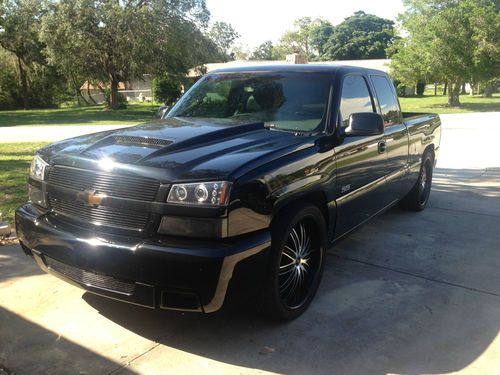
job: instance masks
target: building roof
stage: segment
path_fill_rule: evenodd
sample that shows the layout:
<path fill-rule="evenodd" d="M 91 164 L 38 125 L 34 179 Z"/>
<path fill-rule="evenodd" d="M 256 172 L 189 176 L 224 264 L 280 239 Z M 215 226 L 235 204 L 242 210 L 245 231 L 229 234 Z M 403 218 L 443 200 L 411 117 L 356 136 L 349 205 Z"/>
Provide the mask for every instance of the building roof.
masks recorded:
<path fill-rule="evenodd" d="M 83 83 L 83 84 L 80 88 L 80 90 L 88 90 L 86 89 L 93 90 L 108 89 L 110 89 L 110 83 L 104 83 L 94 84 L 87 81 Z M 118 87 L 119 90 L 123 90 L 125 89 L 125 85 L 123 82 L 119 82 Z"/>

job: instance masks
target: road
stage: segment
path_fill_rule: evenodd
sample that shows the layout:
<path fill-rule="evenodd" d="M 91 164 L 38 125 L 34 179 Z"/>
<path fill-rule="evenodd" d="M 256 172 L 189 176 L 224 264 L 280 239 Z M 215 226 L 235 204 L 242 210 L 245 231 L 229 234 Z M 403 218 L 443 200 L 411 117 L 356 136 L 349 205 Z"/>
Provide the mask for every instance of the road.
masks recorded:
<path fill-rule="evenodd" d="M 39 271 L 31 259 L 23 255 L 18 246 L 0 247 L 0 364 L 17 374 L 194 374 L 205 373 L 228 374 L 238 373 L 337 374 L 442 374 L 456 372 L 462 374 L 497 374 L 500 367 L 500 182 L 499 148 L 492 148 L 500 138 L 499 114 L 445 115 L 441 158 L 435 172 L 433 188 L 428 208 L 423 213 L 409 213 L 395 208 L 375 219 L 329 251 L 324 278 L 316 299 L 306 314 L 288 324 L 277 324 L 247 312 L 231 311 L 208 316 L 149 310 L 94 296 Z"/>

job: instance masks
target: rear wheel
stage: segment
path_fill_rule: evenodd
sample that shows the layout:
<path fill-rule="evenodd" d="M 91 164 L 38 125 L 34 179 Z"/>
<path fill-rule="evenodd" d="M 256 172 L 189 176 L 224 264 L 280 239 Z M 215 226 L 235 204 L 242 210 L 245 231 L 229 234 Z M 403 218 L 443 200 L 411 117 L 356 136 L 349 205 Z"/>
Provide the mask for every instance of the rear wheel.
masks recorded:
<path fill-rule="evenodd" d="M 429 198 L 431 189 L 433 172 L 433 159 L 431 153 L 426 153 L 423 158 L 422 164 L 417 182 L 410 192 L 401 200 L 400 205 L 402 208 L 413 211 L 422 211 L 427 205 Z"/>
<path fill-rule="evenodd" d="M 315 205 L 300 203 L 291 209 L 287 209 L 272 225 L 272 254 L 269 279 L 264 291 L 264 308 L 268 314 L 281 320 L 291 320 L 302 314 L 311 303 L 319 286 L 323 271 L 327 244 L 326 226 L 322 213 Z"/>

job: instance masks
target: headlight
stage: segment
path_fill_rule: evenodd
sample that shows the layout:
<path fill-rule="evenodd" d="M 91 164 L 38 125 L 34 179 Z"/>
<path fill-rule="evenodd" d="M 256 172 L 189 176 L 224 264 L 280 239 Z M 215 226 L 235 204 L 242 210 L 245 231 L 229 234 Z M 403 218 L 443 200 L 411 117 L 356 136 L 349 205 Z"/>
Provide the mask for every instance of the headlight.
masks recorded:
<path fill-rule="evenodd" d="M 231 183 L 226 181 L 216 181 L 214 182 L 193 183 L 181 184 L 174 184 L 169 193 L 167 200 L 168 203 L 191 205 L 222 206 L 227 204 Z"/>
<path fill-rule="evenodd" d="M 38 180 L 42 180 L 44 179 L 45 169 L 48 164 L 38 155 L 36 155 L 31 164 L 30 175 L 33 178 Z"/>

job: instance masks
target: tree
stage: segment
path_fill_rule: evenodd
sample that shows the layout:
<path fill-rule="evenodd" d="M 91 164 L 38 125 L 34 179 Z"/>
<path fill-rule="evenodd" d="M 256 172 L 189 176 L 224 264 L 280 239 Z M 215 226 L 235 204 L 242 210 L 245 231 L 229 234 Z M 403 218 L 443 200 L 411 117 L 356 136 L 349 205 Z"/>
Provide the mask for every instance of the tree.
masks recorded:
<path fill-rule="evenodd" d="M 32 69 L 35 64 L 44 64 L 45 60 L 42 54 L 42 50 L 44 46 L 39 39 L 38 34 L 40 27 L 41 20 L 46 11 L 46 2 L 39 0 L 5 0 L 0 3 L 0 45 L 6 50 L 15 55 L 19 78 L 24 109 L 28 109 L 29 105 L 29 93 L 28 70 Z"/>
<path fill-rule="evenodd" d="M 310 30 L 310 43 L 315 52 L 320 60 L 325 58 L 325 47 L 334 30 L 334 26 L 330 22 L 326 20 L 318 19 L 313 25 Z"/>
<path fill-rule="evenodd" d="M 395 76 L 408 80 L 427 79 L 430 74 L 435 80 L 448 83 L 448 105 L 453 106 L 460 106 L 459 96 L 461 87 L 465 81 L 484 81 L 495 78 L 500 70 L 499 64 L 500 60 L 499 48 L 500 42 L 500 17 L 493 0 L 405 0 L 406 11 L 400 17 L 402 25 L 408 34 L 401 43 L 397 53 L 393 57 L 391 68 Z"/>
<path fill-rule="evenodd" d="M 206 27 L 209 16 L 204 0 L 130 0 L 112 1 L 90 0 L 61 0 L 53 5 L 52 11 L 44 17 L 41 29 L 41 39 L 47 45 L 46 53 L 51 64 L 58 67 L 66 74 L 73 71 L 94 81 L 109 82 L 110 88 L 110 107 L 114 109 L 118 108 L 118 83 L 140 77 L 143 73 L 184 72 L 193 66 L 218 58 L 215 45 L 203 34 L 202 29 Z"/>
<path fill-rule="evenodd" d="M 273 47 L 274 49 L 272 42 L 268 40 L 256 47 L 256 48 L 252 53 L 250 57 L 250 60 L 273 60 Z"/>
<path fill-rule="evenodd" d="M 342 60 L 365 59 L 381 59 L 387 57 L 386 49 L 392 44 L 395 38 L 394 22 L 374 15 L 364 13 L 363 11 L 356 11 L 353 16 L 348 17 L 338 25 L 334 27 L 332 32 L 327 41 L 322 47 L 323 53 L 321 58 L 325 60 Z"/>
<path fill-rule="evenodd" d="M 313 21 L 310 17 L 304 17 L 297 19 L 294 23 L 294 29 L 284 33 L 275 49 L 275 54 L 278 59 L 284 59 L 287 54 L 297 53 L 303 55 L 308 60 L 312 59 L 314 56 L 311 43 L 311 31 L 315 24 L 316 20 Z"/>
<path fill-rule="evenodd" d="M 238 44 L 234 46 L 233 46 L 231 50 L 231 54 L 235 61 L 236 60 L 248 60 L 251 54 L 247 46 L 242 44 Z"/>
<path fill-rule="evenodd" d="M 220 54 L 225 57 L 225 61 L 228 61 L 231 56 L 231 52 L 230 50 L 234 43 L 240 36 L 232 26 L 231 24 L 224 22 L 216 21 L 212 26 L 208 34 L 209 38 L 214 42 L 218 49 Z"/>

